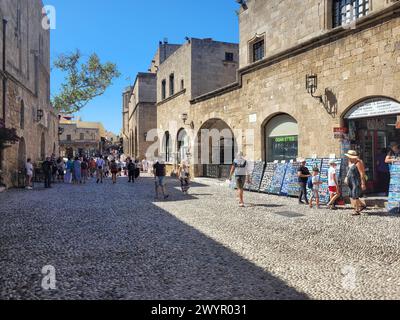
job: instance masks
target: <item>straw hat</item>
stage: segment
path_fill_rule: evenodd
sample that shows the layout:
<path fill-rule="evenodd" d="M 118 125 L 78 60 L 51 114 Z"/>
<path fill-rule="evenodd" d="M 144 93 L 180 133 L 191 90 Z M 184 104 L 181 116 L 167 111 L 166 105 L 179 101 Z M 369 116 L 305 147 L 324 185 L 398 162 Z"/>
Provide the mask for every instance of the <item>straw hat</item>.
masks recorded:
<path fill-rule="evenodd" d="M 346 157 L 347 157 L 351 159 L 358 159 L 359 157 L 358 153 L 356 152 L 358 151 L 351 150 L 350 149 L 346 155 L 345 153 Z"/>

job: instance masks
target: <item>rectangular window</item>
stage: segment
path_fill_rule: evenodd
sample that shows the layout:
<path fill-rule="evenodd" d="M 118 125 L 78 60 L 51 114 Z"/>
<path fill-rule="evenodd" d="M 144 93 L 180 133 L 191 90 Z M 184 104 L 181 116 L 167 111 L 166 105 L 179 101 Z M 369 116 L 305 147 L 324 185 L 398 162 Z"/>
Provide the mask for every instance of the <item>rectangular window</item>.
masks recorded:
<path fill-rule="evenodd" d="M 265 54 L 264 44 L 265 45 L 264 39 L 253 44 L 253 62 L 255 62 L 263 59 Z"/>
<path fill-rule="evenodd" d="M 357 19 L 367 15 L 370 13 L 370 0 L 333 0 L 332 4 L 333 4 L 332 12 L 334 17 L 332 17 L 333 21 L 332 25 L 334 28 L 340 26 L 349 24 Z"/>
<path fill-rule="evenodd" d="M 225 61 L 234 61 L 234 54 L 230 52 L 226 52 L 225 55 Z"/>
<path fill-rule="evenodd" d="M 162 85 L 161 94 L 162 100 L 166 99 L 166 80 L 163 80 L 162 83 L 161 87 Z"/>
<path fill-rule="evenodd" d="M 185 86 L 184 88 L 184 81 L 182 78 L 181 83 L 181 90 L 184 90 Z"/>
<path fill-rule="evenodd" d="M 175 92 L 174 87 L 174 74 L 171 74 L 169 78 L 169 84 L 170 92 L 170 96 L 173 96 Z"/>
<path fill-rule="evenodd" d="M 67 141 L 71 141 L 71 135 L 67 135 Z"/>
<path fill-rule="evenodd" d="M 80 133 L 80 140 L 84 140 L 84 133 Z"/>

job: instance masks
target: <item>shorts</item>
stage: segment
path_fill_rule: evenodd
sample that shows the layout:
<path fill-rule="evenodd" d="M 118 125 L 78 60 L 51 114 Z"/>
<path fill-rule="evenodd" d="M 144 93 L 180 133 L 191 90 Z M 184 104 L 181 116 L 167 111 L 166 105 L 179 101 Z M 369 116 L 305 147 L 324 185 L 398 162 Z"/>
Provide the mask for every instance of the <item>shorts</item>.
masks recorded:
<path fill-rule="evenodd" d="M 165 184 L 165 176 L 159 176 L 161 177 L 156 177 L 155 184 L 156 182 L 156 186 L 163 187 Z"/>
<path fill-rule="evenodd" d="M 236 179 L 236 185 L 237 189 L 241 189 L 240 190 L 244 189 L 245 182 L 246 178 L 246 176 L 237 176 Z"/>
<path fill-rule="evenodd" d="M 319 197 L 319 189 L 313 189 L 312 191 L 312 195 L 313 199 L 318 199 Z"/>
<path fill-rule="evenodd" d="M 338 191 L 336 186 L 330 186 L 329 188 L 329 192 L 332 193 L 337 193 Z"/>

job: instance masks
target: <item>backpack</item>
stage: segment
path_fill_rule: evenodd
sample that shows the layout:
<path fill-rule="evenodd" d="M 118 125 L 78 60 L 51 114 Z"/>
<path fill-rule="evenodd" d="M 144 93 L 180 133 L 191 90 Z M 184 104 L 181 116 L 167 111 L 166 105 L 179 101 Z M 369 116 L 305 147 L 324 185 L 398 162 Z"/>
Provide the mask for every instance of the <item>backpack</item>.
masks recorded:
<path fill-rule="evenodd" d="M 312 190 L 313 188 L 313 184 L 312 177 L 309 177 L 307 183 L 307 187 Z"/>

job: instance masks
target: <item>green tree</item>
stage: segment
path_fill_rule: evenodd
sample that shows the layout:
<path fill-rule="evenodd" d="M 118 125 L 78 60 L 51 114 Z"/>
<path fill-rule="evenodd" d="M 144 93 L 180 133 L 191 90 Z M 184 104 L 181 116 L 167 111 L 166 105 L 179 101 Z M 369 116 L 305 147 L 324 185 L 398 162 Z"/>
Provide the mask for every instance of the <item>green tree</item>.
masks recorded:
<path fill-rule="evenodd" d="M 66 73 L 65 81 L 61 86 L 60 92 L 52 98 L 52 103 L 57 111 L 67 114 L 71 114 L 79 111 L 83 108 L 94 98 L 103 94 L 112 83 L 113 79 L 118 78 L 120 74 L 115 64 L 110 62 L 102 64 L 97 54 L 92 54 L 86 62 L 81 62 L 82 56 L 81 51 L 77 50 L 70 54 L 63 54 L 58 57 L 54 63 L 54 67 Z"/>

